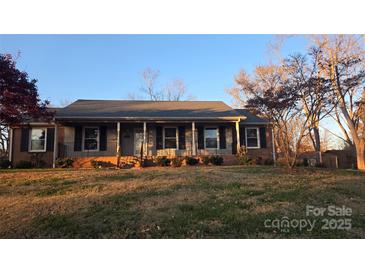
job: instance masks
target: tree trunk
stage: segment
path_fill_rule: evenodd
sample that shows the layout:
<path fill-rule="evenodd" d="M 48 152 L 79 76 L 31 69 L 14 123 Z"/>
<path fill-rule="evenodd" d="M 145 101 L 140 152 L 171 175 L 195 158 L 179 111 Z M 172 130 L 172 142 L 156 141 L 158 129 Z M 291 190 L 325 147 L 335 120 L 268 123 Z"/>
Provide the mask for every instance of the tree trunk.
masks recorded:
<path fill-rule="evenodd" d="M 357 168 L 362 171 L 365 171 L 365 144 L 364 140 L 362 140 L 357 144 L 356 145 L 356 152 L 357 164 Z"/>
<path fill-rule="evenodd" d="M 316 153 L 317 163 L 318 164 L 322 165 L 323 161 L 322 160 L 321 150 L 320 137 L 319 129 L 318 127 L 314 127 L 313 130 L 314 134 L 315 146 L 314 148 Z"/>

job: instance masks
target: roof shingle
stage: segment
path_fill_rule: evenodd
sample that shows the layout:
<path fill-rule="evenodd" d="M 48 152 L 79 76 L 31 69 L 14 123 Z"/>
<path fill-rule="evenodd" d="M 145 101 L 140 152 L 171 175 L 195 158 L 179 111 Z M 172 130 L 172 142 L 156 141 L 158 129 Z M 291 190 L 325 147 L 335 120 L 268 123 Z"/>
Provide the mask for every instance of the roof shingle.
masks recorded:
<path fill-rule="evenodd" d="M 220 118 L 237 117 L 242 116 L 223 102 L 219 101 L 151 101 L 129 100 L 78 100 L 73 103 L 58 111 L 57 110 L 56 118 L 143 118 L 147 117 L 152 118 Z"/>

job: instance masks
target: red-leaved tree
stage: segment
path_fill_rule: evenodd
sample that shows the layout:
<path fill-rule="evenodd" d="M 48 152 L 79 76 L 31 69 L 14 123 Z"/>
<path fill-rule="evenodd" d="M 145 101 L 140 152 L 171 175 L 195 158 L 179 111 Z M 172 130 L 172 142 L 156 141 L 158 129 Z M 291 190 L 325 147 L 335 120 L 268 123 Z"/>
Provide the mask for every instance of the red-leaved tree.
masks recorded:
<path fill-rule="evenodd" d="M 50 119 L 53 114 L 47 111 L 47 106 L 49 103 L 47 100 L 43 101 L 40 99 L 35 79 L 29 79 L 29 78 L 26 72 L 18 70 L 15 62 L 11 55 L 7 54 L 0 54 L 0 128 L 4 131 L 10 126 L 18 124 L 32 118 L 37 118 Z M 1 132 L 2 138 L 7 138 L 6 132 Z M 1 148 L 3 151 L 7 149 L 7 146 Z"/>

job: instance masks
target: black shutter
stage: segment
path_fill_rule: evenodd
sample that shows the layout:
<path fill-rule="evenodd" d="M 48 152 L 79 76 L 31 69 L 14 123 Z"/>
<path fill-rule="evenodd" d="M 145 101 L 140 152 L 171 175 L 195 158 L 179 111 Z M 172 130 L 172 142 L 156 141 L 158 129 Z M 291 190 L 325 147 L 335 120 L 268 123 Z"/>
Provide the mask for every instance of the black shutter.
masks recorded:
<path fill-rule="evenodd" d="M 246 140 L 245 133 L 246 135 L 245 128 L 245 127 L 240 127 L 240 145 L 242 146 L 246 146 Z"/>
<path fill-rule="evenodd" d="M 163 149 L 162 128 L 161 126 L 157 126 L 156 129 L 156 149 Z"/>
<path fill-rule="evenodd" d="M 266 143 L 266 129 L 265 127 L 261 127 L 259 128 L 260 142 L 260 147 L 262 148 L 266 148 L 267 144 Z"/>
<path fill-rule="evenodd" d="M 204 127 L 200 126 L 198 128 L 198 149 L 204 149 Z"/>
<path fill-rule="evenodd" d="M 74 151 L 81 151 L 82 149 L 82 127 L 80 126 L 76 126 L 75 129 L 74 147 Z"/>
<path fill-rule="evenodd" d="M 234 125 L 232 128 L 232 154 L 237 154 L 237 135 L 236 128 Z"/>
<path fill-rule="evenodd" d="M 185 138 L 185 126 L 179 126 L 178 129 L 179 145 L 179 149 L 182 150 L 186 149 Z"/>
<path fill-rule="evenodd" d="M 49 151 L 53 151 L 54 149 L 54 139 L 55 129 L 53 128 L 48 128 L 47 131 L 47 139 L 46 150 Z"/>
<path fill-rule="evenodd" d="M 21 131 L 21 146 L 20 151 L 22 152 L 26 152 L 28 151 L 29 141 L 29 128 L 22 128 Z"/>
<path fill-rule="evenodd" d="M 99 150 L 102 151 L 106 151 L 107 149 L 107 126 L 100 126 L 100 141 Z"/>
<path fill-rule="evenodd" d="M 220 140 L 219 148 L 222 149 L 226 149 L 226 130 L 225 126 L 220 126 L 219 129 L 219 142 Z"/>

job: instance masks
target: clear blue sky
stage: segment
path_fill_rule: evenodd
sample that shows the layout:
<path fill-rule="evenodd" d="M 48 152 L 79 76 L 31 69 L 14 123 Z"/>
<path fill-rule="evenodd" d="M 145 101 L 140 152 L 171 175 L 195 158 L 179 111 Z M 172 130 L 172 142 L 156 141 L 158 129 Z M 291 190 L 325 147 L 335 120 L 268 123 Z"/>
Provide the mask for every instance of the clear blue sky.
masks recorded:
<path fill-rule="evenodd" d="M 225 93 L 225 89 L 233 85 L 233 77 L 242 68 L 251 71 L 255 65 L 264 64 L 269 58 L 267 47 L 269 42 L 275 39 L 270 35 L 0 35 L 0 52 L 16 55 L 19 50 L 21 55 L 17 62 L 18 68 L 27 71 L 30 77 L 38 80 L 38 86 L 42 99 L 49 99 L 54 106 L 65 100 L 71 101 L 79 98 L 88 99 L 128 99 L 128 93 L 140 93 L 141 81 L 140 73 L 147 67 L 159 69 L 161 74 L 160 85 L 175 78 L 180 78 L 186 83 L 188 93 L 194 96 L 199 100 L 223 100 L 230 105 L 231 98 Z M 287 41 L 283 50 L 284 55 L 301 51 L 306 47 L 306 40 L 302 37 L 292 37 Z"/>

